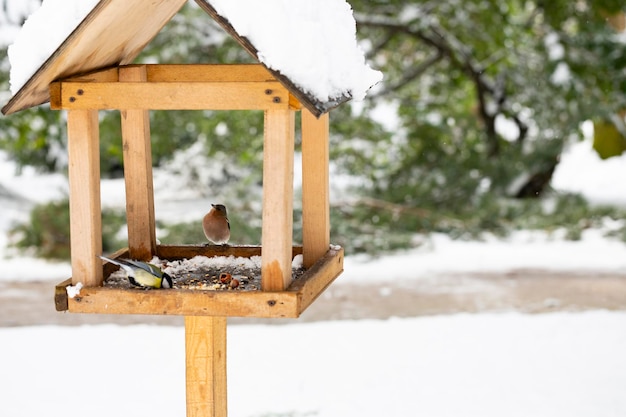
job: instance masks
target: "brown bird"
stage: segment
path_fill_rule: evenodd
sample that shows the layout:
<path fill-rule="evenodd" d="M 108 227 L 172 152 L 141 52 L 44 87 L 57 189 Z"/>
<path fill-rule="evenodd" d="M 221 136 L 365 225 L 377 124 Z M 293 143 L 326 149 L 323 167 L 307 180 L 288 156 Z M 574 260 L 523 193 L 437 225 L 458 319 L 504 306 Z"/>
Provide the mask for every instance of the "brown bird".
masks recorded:
<path fill-rule="evenodd" d="M 208 213 L 204 216 L 202 224 L 205 235 L 208 240 L 215 244 L 226 244 L 230 237 L 230 225 L 228 220 L 226 207 L 221 204 L 211 204 L 212 207 Z"/>

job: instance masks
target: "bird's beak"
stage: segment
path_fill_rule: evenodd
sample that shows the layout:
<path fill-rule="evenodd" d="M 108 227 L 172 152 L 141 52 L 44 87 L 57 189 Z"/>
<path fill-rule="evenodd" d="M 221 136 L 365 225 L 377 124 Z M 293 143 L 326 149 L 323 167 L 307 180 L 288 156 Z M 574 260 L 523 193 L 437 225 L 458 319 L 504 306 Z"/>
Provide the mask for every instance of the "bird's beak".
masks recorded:
<path fill-rule="evenodd" d="M 216 204 L 211 204 L 211 205 L 214 209 L 216 206 Z"/>

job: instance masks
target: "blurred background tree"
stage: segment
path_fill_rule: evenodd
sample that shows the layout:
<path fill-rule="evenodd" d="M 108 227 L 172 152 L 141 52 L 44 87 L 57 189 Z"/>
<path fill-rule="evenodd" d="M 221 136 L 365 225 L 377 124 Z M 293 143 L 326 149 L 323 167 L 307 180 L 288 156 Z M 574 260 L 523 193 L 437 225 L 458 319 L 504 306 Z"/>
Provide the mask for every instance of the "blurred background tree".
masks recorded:
<path fill-rule="evenodd" d="M 332 187 L 342 191 L 332 198 L 332 240 L 354 251 L 374 252 L 412 246 L 414 234 L 438 231 L 458 236 L 477 236 L 485 230 L 503 234 L 516 227 L 569 228 L 576 238 L 578 229 L 600 223 L 603 216 L 622 216 L 621 211 L 589 207 L 582 198 L 551 192 L 550 181 L 565 146 L 582 138 L 581 123 L 591 120 L 608 127 L 606 136 L 622 138 L 624 102 L 626 51 L 624 36 L 616 32 L 626 1 L 608 0 L 593 1 L 445 0 L 431 1 L 351 0 L 364 50 L 372 66 L 383 71 L 386 79 L 372 90 L 364 102 L 345 105 L 331 113 Z M 241 241 L 258 243 L 259 193 L 261 178 L 263 116 L 258 112 L 150 112 L 155 166 L 165 166 L 177 158 L 187 158 L 184 186 L 200 189 L 206 195 L 217 195 L 226 183 L 235 186 L 232 194 L 220 197 L 240 213 L 242 223 L 249 224 Z M 219 28 L 191 1 L 166 27 L 139 57 L 138 62 L 181 63 L 252 63 L 246 52 Z M 0 144 L 20 165 L 33 165 L 44 171 L 65 170 L 65 138 L 63 114 L 41 107 L 0 119 Z M 122 173 L 119 115 L 102 111 L 101 143 L 103 176 L 116 177 Z M 17 0 L 0 0 L 0 23 L 18 28 L 25 15 L 10 9 Z M 8 65 L 5 44 L 0 46 L 0 92 L 8 91 Z M 208 175 L 193 156 L 200 152 L 220 168 Z M 171 240 L 183 239 L 190 225 L 171 225 Z M 3 103 L 10 97 L 2 92 Z"/>

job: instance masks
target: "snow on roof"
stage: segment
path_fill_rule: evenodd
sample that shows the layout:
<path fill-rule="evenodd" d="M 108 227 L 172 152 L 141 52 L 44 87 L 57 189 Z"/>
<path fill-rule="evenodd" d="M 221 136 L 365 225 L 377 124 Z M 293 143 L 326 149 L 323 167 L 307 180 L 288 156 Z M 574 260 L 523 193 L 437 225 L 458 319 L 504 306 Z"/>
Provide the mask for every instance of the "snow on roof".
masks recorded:
<path fill-rule="evenodd" d="M 44 0 L 40 8 L 30 15 L 24 23 L 15 40 L 8 48 L 8 55 L 11 66 L 10 73 L 10 92 L 15 95 L 19 90 L 62 43 L 95 6 L 99 0 L 82 0 L 78 1 L 62 0 Z"/>
<path fill-rule="evenodd" d="M 253 0 L 196 0 L 206 11 L 213 10 L 232 26 L 240 40 L 250 41 L 255 51 L 257 59 L 271 70 L 286 78 L 287 88 L 295 88 L 321 103 L 340 102 L 348 98 L 363 99 L 368 89 L 382 79 L 382 73 L 374 70 L 366 64 L 364 54 L 357 44 L 355 22 L 350 5 L 343 0 Z M 56 54 L 67 39 L 79 26 L 93 24 L 85 19 L 96 7 L 115 4 L 118 13 L 124 12 L 119 0 L 44 0 L 41 7 L 28 18 L 8 52 L 11 66 L 10 77 L 10 87 L 12 94 L 31 94 L 26 85 L 41 72 L 46 72 L 45 63 L 51 59 L 60 58 Z M 48 74 L 48 77 L 68 76 L 63 74 Z M 95 44 L 87 46 L 96 49 L 100 46 Z M 321 106 L 325 110 L 333 106 Z M 126 38 L 118 42 L 129 42 Z M 132 59 L 135 55 L 124 58 Z"/>
<path fill-rule="evenodd" d="M 350 4 L 343 0 L 209 0 L 216 11 L 230 23 L 240 36 L 246 37 L 258 51 L 257 58 L 269 68 L 278 71 L 321 102 L 325 102 L 348 96 L 360 101 L 364 98 L 368 89 L 382 80 L 382 73 L 374 70 L 366 64 L 364 54 L 357 44 L 356 33 L 356 25 Z"/>

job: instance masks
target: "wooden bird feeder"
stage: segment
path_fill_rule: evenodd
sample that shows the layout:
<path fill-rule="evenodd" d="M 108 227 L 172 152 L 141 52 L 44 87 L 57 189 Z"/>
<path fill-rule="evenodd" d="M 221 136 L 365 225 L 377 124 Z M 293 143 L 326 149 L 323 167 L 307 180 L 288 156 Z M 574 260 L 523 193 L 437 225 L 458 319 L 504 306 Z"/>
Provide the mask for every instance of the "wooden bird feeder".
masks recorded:
<path fill-rule="evenodd" d="M 226 416 L 226 320 L 228 316 L 273 318 L 298 317 L 343 270 L 343 249 L 331 247 L 329 237 L 329 147 L 328 111 L 346 99 L 323 103 L 311 98 L 286 77 L 259 64 L 247 65 L 132 65 L 133 59 L 187 1 L 183 0 L 102 0 L 1 111 L 9 114 L 49 101 L 53 110 L 66 110 L 68 135 L 72 278 L 56 286 L 56 305 L 58 310 L 83 313 L 184 315 L 186 332 L 187 416 Z M 148 110 L 263 110 L 265 114 L 264 131 L 262 233 L 261 247 L 186 245 L 182 246 L 159 245 L 156 240 L 149 117 Z M 142 291 L 107 287 L 102 284 L 114 267 L 96 257 L 102 253 L 98 111 L 119 110 L 121 114 L 128 231 L 128 248 L 121 249 L 113 256 L 145 260 L 157 256 L 162 259 L 177 260 L 203 255 L 207 257 L 229 255 L 248 257 L 261 254 L 261 289 L 257 291 L 203 291 L 180 289 Z M 293 171 L 295 114 L 301 112 L 302 150 L 303 246 L 293 248 Z M 255 57 L 258 51 L 204 0 L 197 3 Z M 302 253 L 306 270 L 302 277 L 292 281 L 292 258 Z M 67 295 L 66 286 L 84 284 L 79 294 L 72 298 Z"/>

